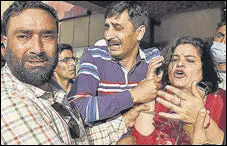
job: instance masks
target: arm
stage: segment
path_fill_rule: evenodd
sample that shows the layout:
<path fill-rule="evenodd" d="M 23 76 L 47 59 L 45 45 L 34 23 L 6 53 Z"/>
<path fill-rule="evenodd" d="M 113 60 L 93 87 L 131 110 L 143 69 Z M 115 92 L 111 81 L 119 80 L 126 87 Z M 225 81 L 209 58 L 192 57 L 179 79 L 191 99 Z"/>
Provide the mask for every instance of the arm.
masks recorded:
<path fill-rule="evenodd" d="M 205 119 L 204 126 L 204 127 L 208 127 L 205 130 L 206 135 L 207 137 L 207 141 L 210 143 L 217 144 L 221 144 L 223 138 L 224 132 L 222 132 L 226 130 L 226 93 L 224 90 L 220 90 L 218 91 L 212 95 L 208 96 L 207 99 L 206 110 L 207 108 L 210 112 L 211 113 L 207 115 Z M 211 108 L 212 107 L 214 108 Z"/>
<path fill-rule="evenodd" d="M 149 105 L 150 110 L 145 112 L 141 112 L 139 116 L 136 120 L 135 128 L 143 135 L 146 136 L 150 135 L 155 129 L 154 125 L 153 124 L 154 120 L 153 120 L 155 112 L 155 102 L 154 100 L 146 104 L 148 107 Z M 155 79 L 155 77 L 157 77 L 156 73 L 157 69 L 157 68 L 161 67 L 162 63 L 164 60 L 163 56 L 161 56 L 159 57 L 154 58 L 150 61 L 149 65 L 146 79 Z M 161 73 L 158 75 L 161 79 L 163 74 L 163 73 Z M 153 90 L 156 92 L 158 90 Z M 155 94 L 157 93 L 153 93 Z"/>
<path fill-rule="evenodd" d="M 147 136 L 151 134 L 155 129 L 154 124 L 153 126 L 154 119 L 153 121 L 154 115 L 154 113 L 155 101 L 153 101 L 146 104 L 146 105 L 150 107 L 150 110 L 145 112 L 141 112 L 139 116 L 136 120 L 135 126 L 136 130 L 138 130 L 142 135 Z"/>
<path fill-rule="evenodd" d="M 123 110 L 127 109 L 133 106 L 133 103 L 140 103 L 149 102 L 153 100 L 156 95 L 156 90 L 161 87 L 160 80 L 161 82 L 161 78 L 149 79 L 140 82 L 137 87 L 129 91 L 125 91 L 120 93 L 100 96 L 95 96 L 99 85 L 100 79 L 98 67 L 95 63 L 94 59 L 89 51 L 84 53 L 86 54 L 83 55 L 78 75 L 77 80 L 73 85 L 72 91 L 68 94 L 68 99 L 72 107 L 73 108 L 78 108 L 84 120 L 89 123 L 94 121 L 106 119 L 114 116 L 118 114 Z"/>
<path fill-rule="evenodd" d="M 224 133 L 213 120 L 209 117 L 209 116 L 208 114 L 205 120 L 208 118 L 208 119 L 210 118 L 210 122 L 209 120 L 210 124 L 209 127 L 206 129 L 205 130 L 206 137 L 207 141 L 207 143 L 214 144 L 216 144 L 221 145 L 224 138 Z M 207 123 L 205 122 L 203 123 L 207 125 Z"/>
<path fill-rule="evenodd" d="M 224 134 L 222 130 L 218 128 L 217 124 L 211 119 L 210 124 L 210 125 L 206 130 L 204 127 L 205 124 L 207 124 L 206 120 L 210 118 L 208 112 L 207 114 L 205 109 L 201 109 L 198 114 L 196 121 L 194 125 L 194 129 L 192 137 L 192 144 L 197 144 L 197 145 L 201 144 L 205 144 L 205 143 L 221 145 L 223 141 L 224 137 Z"/>
<path fill-rule="evenodd" d="M 108 95 L 100 96 L 96 96 L 96 92 L 97 92 L 100 80 L 98 65 L 97 66 L 94 59 L 89 51 L 86 51 L 82 57 L 81 64 L 79 69 L 78 76 L 76 80 L 73 84 L 72 90 L 71 91 L 68 96 L 72 108 L 75 108 L 79 110 L 81 114 L 83 119 L 88 123 L 112 117 L 118 114 L 123 110 L 127 109 L 133 106 L 131 95 L 129 91 L 125 91 L 120 93 Z"/>

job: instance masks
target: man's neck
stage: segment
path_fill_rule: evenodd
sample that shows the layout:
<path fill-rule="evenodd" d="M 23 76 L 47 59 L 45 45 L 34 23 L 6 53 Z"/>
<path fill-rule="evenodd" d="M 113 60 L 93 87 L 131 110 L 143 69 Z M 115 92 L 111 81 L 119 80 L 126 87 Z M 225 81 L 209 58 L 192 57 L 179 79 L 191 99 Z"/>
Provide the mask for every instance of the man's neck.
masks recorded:
<path fill-rule="evenodd" d="M 129 56 L 124 58 L 125 59 L 120 60 L 120 64 L 128 71 L 130 71 L 137 62 L 137 55 L 139 51 L 139 47 L 136 48 L 138 49 L 133 49 L 133 50 Z"/>
<path fill-rule="evenodd" d="M 226 63 L 222 63 L 224 64 L 219 64 L 217 65 L 217 69 L 220 71 L 226 71 Z"/>
<path fill-rule="evenodd" d="M 44 83 L 46 84 L 43 84 L 37 87 L 43 90 L 48 92 L 52 92 L 52 90 L 48 84 L 49 83 Z"/>
<path fill-rule="evenodd" d="M 70 87 L 71 89 L 71 84 L 73 83 L 70 83 L 70 81 L 68 79 L 62 78 L 55 74 L 54 73 L 54 78 L 57 83 L 67 92 L 69 89 Z"/>
<path fill-rule="evenodd" d="M 137 63 L 136 58 L 125 58 L 125 59 L 120 61 L 120 64 L 128 71 L 130 71 L 136 63 L 136 61 Z"/>

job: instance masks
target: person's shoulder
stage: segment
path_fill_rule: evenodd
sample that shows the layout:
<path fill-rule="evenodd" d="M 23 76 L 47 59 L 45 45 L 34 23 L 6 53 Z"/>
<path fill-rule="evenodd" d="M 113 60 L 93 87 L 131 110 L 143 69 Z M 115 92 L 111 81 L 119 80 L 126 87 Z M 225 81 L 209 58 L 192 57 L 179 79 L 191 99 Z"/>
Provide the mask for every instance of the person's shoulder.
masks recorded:
<path fill-rule="evenodd" d="M 222 89 L 223 88 L 218 88 L 218 93 L 222 96 L 226 97 L 226 90 Z"/>
<path fill-rule="evenodd" d="M 1 88 L 1 102 L 5 104 L 1 104 L 1 110 L 2 112 L 8 108 L 19 106 L 21 106 L 21 104 L 23 104 L 26 99 L 25 96 L 21 95 L 19 90 L 18 90 L 15 88 Z"/>
<path fill-rule="evenodd" d="M 226 90 L 222 89 L 223 88 L 219 88 L 214 92 L 209 94 L 206 96 L 214 98 L 221 97 L 221 100 L 222 98 L 225 102 L 226 100 Z"/>
<path fill-rule="evenodd" d="M 111 60 L 111 56 L 110 54 L 107 46 L 92 46 L 90 47 L 85 49 L 84 54 L 84 55 L 88 55 L 89 54 L 92 58 L 106 60 Z"/>
<path fill-rule="evenodd" d="M 1 100 L 8 97 L 9 96 L 13 95 L 11 94 L 15 94 L 19 93 L 16 91 L 18 91 L 17 87 L 21 85 L 16 81 L 16 79 L 12 74 L 7 67 L 3 67 L 1 70 Z"/>
<path fill-rule="evenodd" d="M 103 52 L 109 52 L 108 49 L 108 47 L 106 46 L 92 46 L 85 48 L 85 52 L 100 52 L 98 53 Z"/>

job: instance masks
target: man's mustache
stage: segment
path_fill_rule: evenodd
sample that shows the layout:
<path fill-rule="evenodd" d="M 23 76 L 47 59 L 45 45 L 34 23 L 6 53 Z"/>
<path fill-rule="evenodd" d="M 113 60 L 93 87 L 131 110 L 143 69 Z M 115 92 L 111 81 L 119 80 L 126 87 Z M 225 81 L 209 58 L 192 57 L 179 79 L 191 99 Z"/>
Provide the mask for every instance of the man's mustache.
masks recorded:
<path fill-rule="evenodd" d="M 121 44 L 121 42 L 119 38 L 112 38 L 107 40 L 107 44 L 108 46 L 112 46 L 114 44 Z"/>
<path fill-rule="evenodd" d="M 27 60 L 25 61 L 30 60 L 34 60 L 47 61 L 49 58 L 45 52 L 43 52 L 37 55 L 26 55 L 23 60 Z"/>

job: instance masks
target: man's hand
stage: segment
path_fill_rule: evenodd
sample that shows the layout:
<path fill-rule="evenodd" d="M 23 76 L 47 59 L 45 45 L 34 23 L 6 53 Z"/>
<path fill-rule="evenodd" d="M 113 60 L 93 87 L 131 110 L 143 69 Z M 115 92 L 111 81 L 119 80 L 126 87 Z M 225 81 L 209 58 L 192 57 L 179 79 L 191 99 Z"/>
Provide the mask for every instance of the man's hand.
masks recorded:
<path fill-rule="evenodd" d="M 137 87 L 132 90 L 130 90 L 130 92 L 133 98 L 133 102 L 136 103 L 145 103 L 150 102 L 156 97 L 157 93 L 157 92 L 161 87 L 162 86 L 160 83 L 162 79 L 163 72 L 162 72 L 157 75 L 156 72 L 157 68 L 158 68 L 163 64 L 164 58 L 163 56 L 158 56 L 160 57 L 153 58 L 150 62 L 148 67 L 147 76 L 146 74 L 146 79 L 140 82 L 137 86 Z"/>
<path fill-rule="evenodd" d="M 120 140 L 115 144 L 117 145 L 137 145 L 137 143 L 136 138 L 130 135 Z"/>
<path fill-rule="evenodd" d="M 155 79 L 147 79 L 142 81 L 133 89 L 128 92 L 130 92 L 133 99 L 133 102 L 136 103 L 145 103 L 150 102 L 157 96 L 157 92 L 161 87 L 162 86 L 159 82 L 161 81 L 161 78 L 157 77 L 153 78 Z"/>
<path fill-rule="evenodd" d="M 162 56 L 158 56 L 160 57 L 153 58 L 150 62 L 148 67 L 147 76 L 146 74 L 146 79 L 153 79 L 158 76 L 160 78 L 162 78 L 163 72 L 164 71 L 160 72 L 157 76 L 157 69 L 161 67 L 162 66 L 164 61 L 164 57 Z"/>
<path fill-rule="evenodd" d="M 138 106 L 134 106 L 133 108 L 123 115 L 123 118 L 125 122 L 127 128 L 130 128 L 134 126 L 135 122 L 141 111 L 145 111 L 149 110 L 149 106 L 148 106 L 144 104 Z"/>

